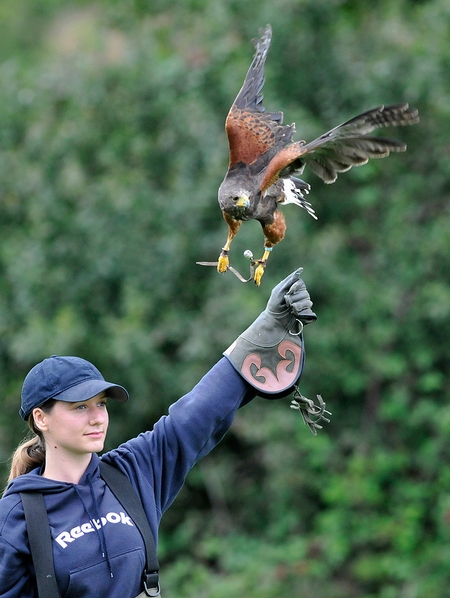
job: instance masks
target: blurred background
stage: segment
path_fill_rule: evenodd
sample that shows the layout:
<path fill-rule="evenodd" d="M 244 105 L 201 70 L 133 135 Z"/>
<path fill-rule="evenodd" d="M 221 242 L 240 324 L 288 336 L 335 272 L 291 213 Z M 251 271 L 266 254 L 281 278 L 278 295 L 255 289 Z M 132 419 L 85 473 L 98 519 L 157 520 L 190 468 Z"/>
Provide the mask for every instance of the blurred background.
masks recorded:
<path fill-rule="evenodd" d="M 222 598 L 239 595 L 248 598 L 445 598 L 450 596 L 450 395 L 448 375 L 450 338 L 450 6 L 447 0 L 178 0 L 40 0 L 0 0 L 0 474 L 5 485 L 10 454 L 27 432 L 18 415 L 22 380 L 32 365 L 52 354 L 75 354 L 93 361 L 106 377 L 129 388 L 132 399 L 126 406 L 113 404 L 108 449 L 148 428 L 219 359 L 223 350 L 263 310 L 272 286 L 300 265 L 319 320 L 305 330 L 307 358 L 300 389 L 308 397 L 321 393 L 333 415 L 330 423 L 314 438 L 286 399 L 274 403 L 258 399 L 240 411 L 227 438 L 190 473 L 185 487 L 162 521 L 160 546 L 164 598 Z M 227 234 L 217 202 L 217 190 L 229 164 L 224 120 L 250 65 L 259 28 L 270 22 L 274 33 L 266 69 L 265 108 L 284 111 L 286 123 L 297 122 L 297 139 L 311 139 L 360 112 L 384 103 L 408 102 L 420 110 L 421 124 L 385 132 L 408 143 L 408 151 L 345 173 L 331 187 L 305 172 L 318 222 L 294 206 L 285 207 L 288 228 L 285 240 L 274 250 L 260 288 L 194 263 L 216 260 Z M 259 223 L 245 223 L 232 246 L 231 263 L 244 274 L 249 270 L 242 251 L 263 252 Z"/>

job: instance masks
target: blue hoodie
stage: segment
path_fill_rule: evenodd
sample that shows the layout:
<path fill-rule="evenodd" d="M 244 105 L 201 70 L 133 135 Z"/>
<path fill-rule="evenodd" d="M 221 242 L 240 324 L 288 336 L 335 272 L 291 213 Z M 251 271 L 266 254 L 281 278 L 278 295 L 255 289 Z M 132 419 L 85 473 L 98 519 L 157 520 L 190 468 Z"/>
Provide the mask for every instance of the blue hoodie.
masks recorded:
<path fill-rule="evenodd" d="M 0 597 L 5 598 L 35 598 L 37 594 L 22 505 L 19 493 L 23 491 L 38 490 L 44 495 L 50 524 L 56 577 L 61 596 L 65 598 L 135 598 L 142 590 L 141 583 L 145 560 L 145 552 L 142 538 L 137 528 L 100 476 L 99 469 L 100 458 L 94 454 L 88 467 L 78 484 L 54 481 L 41 476 L 40 467 L 10 482 L 4 497 L 0 501 Z M 218 443 L 232 424 L 236 410 L 253 398 L 255 392 L 236 372 L 226 358 L 222 358 L 204 377 L 193 390 L 171 406 L 168 414 L 159 420 L 152 429 L 104 454 L 101 458 L 114 465 L 126 474 L 141 497 L 155 539 L 162 514 L 171 504 L 180 490 L 190 469 Z"/>

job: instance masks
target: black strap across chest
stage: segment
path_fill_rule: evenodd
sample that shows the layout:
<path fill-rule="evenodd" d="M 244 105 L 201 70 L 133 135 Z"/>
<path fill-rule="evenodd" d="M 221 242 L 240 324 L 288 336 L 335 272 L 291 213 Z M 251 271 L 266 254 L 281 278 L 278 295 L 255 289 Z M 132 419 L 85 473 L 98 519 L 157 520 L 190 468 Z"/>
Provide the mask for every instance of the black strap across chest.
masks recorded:
<path fill-rule="evenodd" d="M 54 570 L 52 544 L 48 519 L 44 498 L 40 492 L 24 492 L 20 494 L 24 510 L 31 553 L 35 569 L 39 598 L 60 598 Z M 121 472 L 115 467 L 100 461 L 100 470 L 101 476 L 132 519 L 142 535 L 146 551 L 146 565 L 143 576 L 143 582 L 145 591 L 148 596 L 155 597 L 160 595 L 159 578 L 159 565 L 156 552 L 155 540 L 152 533 L 140 498 L 132 486 L 126 475 Z"/>
<path fill-rule="evenodd" d="M 56 581 L 54 570 L 51 536 L 47 513 L 44 500 L 42 494 L 38 492 L 26 492 L 20 493 L 26 520 L 30 549 L 35 570 L 39 597 L 59 598 L 60 596 Z"/>

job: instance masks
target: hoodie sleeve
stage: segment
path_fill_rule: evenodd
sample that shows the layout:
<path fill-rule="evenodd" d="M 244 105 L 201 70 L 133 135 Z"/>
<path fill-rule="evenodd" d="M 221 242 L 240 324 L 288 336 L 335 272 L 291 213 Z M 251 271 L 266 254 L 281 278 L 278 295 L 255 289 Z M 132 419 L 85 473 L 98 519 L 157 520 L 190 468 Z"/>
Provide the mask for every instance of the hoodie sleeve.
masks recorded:
<path fill-rule="evenodd" d="M 0 513 L 1 524 L 0 529 L 0 597 L 5 598 L 35 598 L 36 592 L 31 577 L 31 572 L 28 565 L 29 557 L 28 543 L 25 539 L 26 534 L 24 521 L 20 514 L 22 510 L 17 507 L 18 497 L 11 496 L 7 498 L 3 498 Z M 14 502 L 13 509 L 9 506 Z"/>
<path fill-rule="evenodd" d="M 237 409 L 251 400 L 255 395 L 254 391 L 234 369 L 226 358 L 222 358 L 202 379 L 194 388 L 171 406 L 167 415 L 162 417 L 155 425 L 153 430 L 142 434 L 107 454 L 104 458 L 124 470 L 134 483 L 144 500 L 150 484 L 154 495 L 155 506 L 160 515 L 168 508 L 183 485 L 187 474 L 194 464 L 219 443 L 232 424 Z"/>

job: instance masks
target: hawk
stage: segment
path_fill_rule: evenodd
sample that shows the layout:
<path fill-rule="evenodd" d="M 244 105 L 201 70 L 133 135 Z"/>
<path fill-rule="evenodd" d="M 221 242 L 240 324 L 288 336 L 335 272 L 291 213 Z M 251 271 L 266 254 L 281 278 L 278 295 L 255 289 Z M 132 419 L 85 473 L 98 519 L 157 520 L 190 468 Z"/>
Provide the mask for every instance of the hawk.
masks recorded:
<path fill-rule="evenodd" d="M 261 38 L 256 41 L 256 51 L 242 87 L 233 103 L 226 119 L 226 130 L 229 146 L 229 168 L 218 192 L 218 201 L 228 228 L 228 237 L 217 261 L 217 270 L 222 273 L 230 269 L 236 273 L 229 263 L 230 246 L 243 221 L 255 219 L 260 222 L 264 236 L 264 252 L 261 259 L 252 261 L 254 281 L 259 287 L 271 249 L 284 238 L 286 228 L 285 219 L 279 207 L 291 203 L 303 208 L 315 219 L 315 213 L 311 205 L 305 198 L 311 186 L 294 175 L 301 175 L 306 165 L 326 183 L 333 183 L 339 173 L 346 172 L 352 167 L 367 163 L 370 158 L 383 158 L 394 152 L 406 151 L 406 145 L 400 141 L 367 135 L 376 129 L 382 127 L 411 125 L 419 121 L 418 111 L 405 103 L 377 107 L 361 114 L 332 129 L 311 142 L 294 141 L 295 124 L 282 126 L 283 112 L 266 112 L 263 104 L 264 67 L 272 36 L 272 26 L 268 25 L 260 32 Z"/>

